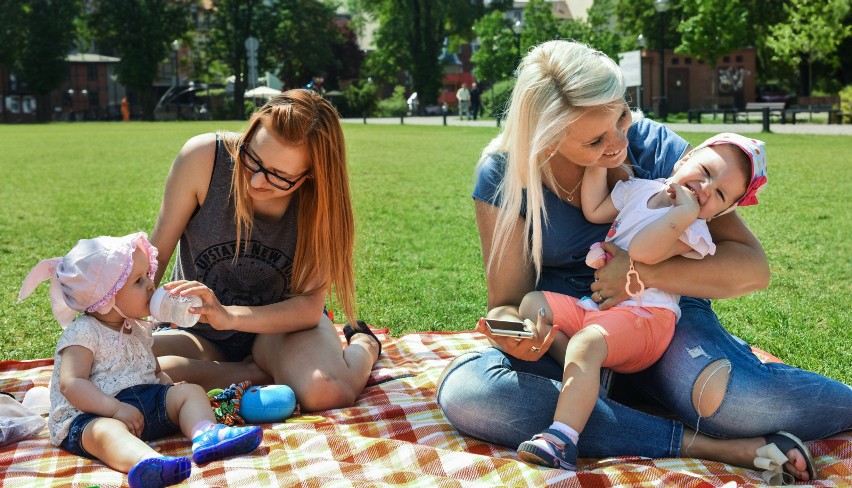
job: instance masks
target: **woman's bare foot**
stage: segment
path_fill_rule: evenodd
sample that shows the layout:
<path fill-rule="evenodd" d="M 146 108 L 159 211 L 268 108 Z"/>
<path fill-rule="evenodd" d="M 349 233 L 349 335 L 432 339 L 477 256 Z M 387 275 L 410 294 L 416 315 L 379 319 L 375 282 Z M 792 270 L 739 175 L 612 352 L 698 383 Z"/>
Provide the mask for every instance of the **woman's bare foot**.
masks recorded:
<path fill-rule="evenodd" d="M 681 452 L 683 456 L 691 457 L 715 461 L 754 470 L 759 470 L 754 464 L 757 449 L 767 444 L 766 440 L 762 437 L 737 439 L 721 439 L 709 437 L 702 434 L 697 434 L 693 431 L 685 429 L 682 443 Z M 785 453 L 789 461 L 783 466 L 797 481 L 810 481 L 805 454 L 797 448 L 791 448 Z"/>

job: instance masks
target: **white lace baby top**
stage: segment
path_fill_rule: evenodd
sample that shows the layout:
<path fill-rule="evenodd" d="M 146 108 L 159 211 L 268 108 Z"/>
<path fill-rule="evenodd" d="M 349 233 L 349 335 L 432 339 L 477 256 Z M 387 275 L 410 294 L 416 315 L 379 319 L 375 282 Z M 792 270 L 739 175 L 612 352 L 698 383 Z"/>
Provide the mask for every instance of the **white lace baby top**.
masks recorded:
<path fill-rule="evenodd" d="M 51 410 L 48 424 L 51 435 L 51 442 L 58 446 L 67 437 L 71 421 L 82 412 L 70 404 L 60 391 L 59 374 L 62 358 L 61 351 L 70 346 L 82 346 L 92 351 L 94 356 L 89 380 L 108 396 L 113 396 L 125 388 L 141 384 L 157 384 L 160 380 L 155 376 L 156 366 L 156 359 L 152 351 L 153 339 L 149 323 L 142 321 L 132 320 L 132 332 L 123 336 L 121 347 L 119 351 L 119 331 L 111 329 L 88 315 L 80 315 L 60 336 L 54 357 L 54 370 L 50 385 Z"/>

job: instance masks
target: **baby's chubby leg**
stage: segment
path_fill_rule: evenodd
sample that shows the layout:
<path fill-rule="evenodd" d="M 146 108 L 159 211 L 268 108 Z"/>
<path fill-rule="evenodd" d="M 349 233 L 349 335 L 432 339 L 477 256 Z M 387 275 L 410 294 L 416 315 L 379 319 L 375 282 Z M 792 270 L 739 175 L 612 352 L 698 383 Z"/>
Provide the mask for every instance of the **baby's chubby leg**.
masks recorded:
<path fill-rule="evenodd" d="M 597 399 L 600 387 L 600 369 L 607 356 L 608 348 L 606 340 L 601 331 L 594 327 L 582 327 L 583 313 L 574 304 L 576 299 L 556 294 L 534 291 L 526 294 L 519 307 L 519 313 L 523 319 L 529 319 L 535 322 L 540 311 L 544 312 L 546 320 L 552 323 L 555 319 L 553 309 L 548 301 L 548 297 L 557 302 L 557 308 L 562 309 L 561 324 L 563 330 L 573 334 L 564 351 L 564 370 L 562 390 L 553 419 L 564 423 L 579 432 L 583 430 Z"/>
<path fill-rule="evenodd" d="M 194 434 L 193 430 L 201 421 L 208 421 L 210 426 L 216 422 L 207 393 L 200 385 L 188 383 L 180 383 L 172 386 L 168 391 L 166 397 L 166 407 L 169 420 L 174 424 L 179 426 L 182 433 L 191 440 Z"/>
<path fill-rule="evenodd" d="M 565 355 L 562 391 L 559 398 L 554 416 L 554 420 L 564 423 L 578 432 L 582 432 L 595 405 L 600 388 L 600 373 L 601 367 L 607 357 L 608 346 L 602 332 L 594 327 L 585 327 L 571 337 Z"/>
<path fill-rule="evenodd" d="M 522 300 L 519 307 L 519 314 L 522 319 L 528 319 L 535 323 L 537 322 L 539 313 L 543 309 L 545 313 L 545 318 L 552 323 L 553 315 L 550 306 L 547 301 L 544 293 L 539 291 L 533 291 L 527 293 Z"/>
<path fill-rule="evenodd" d="M 131 468 L 141 460 L 149 458 L 159 457 L 161 456 L 146 443 L 131 433 L 122 421 L 111 418 L 102 417 L 93 420 L 85 427 L 82 437 L 83 448 L 89 453 L 106 464 L 113 469 L 127 474 Z"/>
<path fill-rule="evenodd" d="M 192 440 L 193 461 L 197 464 L 204 464 L 208 462 L 233 456 L 250 453 L 256 449 L 262 440 L 262 429 L 256 426 L 228 427 L 221 424 L 217 424 L 206 393 L 200 385 L 184 383 L 170 387 L 166 397 L 167 412 L 170 421 L 180 426 L 182 433 Z"/>

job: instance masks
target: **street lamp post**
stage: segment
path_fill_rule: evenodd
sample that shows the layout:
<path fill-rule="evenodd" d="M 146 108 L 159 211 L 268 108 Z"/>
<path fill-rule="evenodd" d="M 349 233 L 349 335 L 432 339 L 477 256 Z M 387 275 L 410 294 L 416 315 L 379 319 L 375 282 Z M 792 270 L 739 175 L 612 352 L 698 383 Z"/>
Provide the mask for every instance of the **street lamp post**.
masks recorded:
<path fill-rule="evenodd" d="M 175 39 L 172 43 L 172 46 L 174 54 L 174 67 L 172 84 L 172 88 L 176 91 L 180 83 L 179 68 L 179 57 L 180 41 Z M 180 100 L 175 100 L 177 106 L 176 119 L 179 120 L 181 119 L 181 113 Z"/>
<path fill-rule="evenodd" d="M 643 70 L 641 69 L 642 59 L 641 52 L 645 50 L 646 45 L 646 41 L 643 35 L 641 33 L 637 38 L 637 44 L 640 50 L 640 83 L 637 87 L 637 108 L 641 110 L 642 108 L 642 93 L 644 81 Z"/>
<path fill-rule="evenodd" d="M 512 26 L 512 30 L 514 34 L 515 38 L 516 48 L 517 53 L 516 66 L 516 72 L 518 68 L 521 60 L 521 33 L 523 29 L 523 23 L 519 18 Z"/>
<path fill-rule="evenodd" d="M 660 119 L 664 121 L 667 119 L 667 102 L 665 82 L 665 54 L 664 49 L 665 17 L 665 13 L 669 8 L 669 0 L 654 0 L 654 7 L 658 14 L 659 28 L 659 42 L 660 86 L 658 109 Z"/>

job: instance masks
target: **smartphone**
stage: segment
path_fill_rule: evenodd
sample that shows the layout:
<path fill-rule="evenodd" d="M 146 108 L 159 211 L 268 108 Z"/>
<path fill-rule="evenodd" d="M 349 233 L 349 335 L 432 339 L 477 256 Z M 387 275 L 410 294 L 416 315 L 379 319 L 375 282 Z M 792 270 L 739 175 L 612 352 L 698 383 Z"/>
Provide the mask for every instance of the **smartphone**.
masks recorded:
<path fill-rule="evenodd" d="M 485 319 L 486 326 L 493 335 L 509 336 L 523 338 L 529 338 L 533 337 L 533 333 L 529 330 L 527 328 L 524 322 L 500 320 L 494 319 Z"/>

